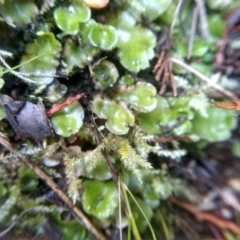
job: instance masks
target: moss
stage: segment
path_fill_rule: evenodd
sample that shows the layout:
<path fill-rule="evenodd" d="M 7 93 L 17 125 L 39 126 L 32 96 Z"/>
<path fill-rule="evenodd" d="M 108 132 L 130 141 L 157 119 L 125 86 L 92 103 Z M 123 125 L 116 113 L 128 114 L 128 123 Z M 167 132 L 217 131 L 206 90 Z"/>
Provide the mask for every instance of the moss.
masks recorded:
<path fill-rule="evenodd" d="M 100 118 L 107 119 L 106 124 L 107 129 L 113 133 L 118 134 L 126 134 L 129 130 L 129 126 L 133 126 L 134 122 L 134 117 L 130 110 L 128 109 L 126 105 L 122 103 L 118 104 L 117 102 L 106 99 L 102 99 L 100 96 L 96 96 L 94 99 L 92 104 L 93 108 L 93 112 L 97 114 Z"/>
<path fill-rule="evenodd" d="M 57 108 L 63 101 L 80 93 L 84 93 L 85 97 L 73 102 L 67 100 L 66 107 L 53 115 L 50 120 L 54 135 L 38 145 L 28 139 L 22 139 L 15 143 L 12 130 L 7 122 L 3 109 L 0 108 L 0 129 L 3 137 L 12 142 L 17 151 L 14 155 L 5 151 L 1 154 L 0 169 L 0 197 L 2 202 L 0 224 L 9 225 L 13 217 L 33 207 L 36 211 L 34 216 L 30 214 L 22 223 L 18 223 L 17 229 L 32 229 L 37 233 L 41 232 L 46 221 L 51 218 L 64 233 L 66 239 L 88 239 L 93 238 L 84 225 L 79 227 L 78 223 L 62 213 L 55 200 L 50 203 L 44 200 L 54 193 L 36 195 L 39 189 L 44 183 L 18 160 L 26 156 L 30 162 L 64 184 L 59 186 L 68 194 L 75 206 L 82 208 L 95 225 L 105 228 L 118 224 L 119 191 L 115 184 L 119 181 L 129 189 L 136 201 L 123 198 L 128 209 L 122 213 L 124 226 L 137 226 L 143 240 L 148 237 L 148 221 L 157 222 L 156 232 L 163 232 L 159 212 L 163 211 L 166 222 L 173 224 L 172 216 L 168 208 L 164 208 L 162 203 L 176 191 L 183 192 L 184 187 L 169 171 L 166 163 L 171 158 L 170 167 L 179 162 L 188 152 L 188 143 L 182 144 L 178 139 L 186 139 L 202 143 L 206 146 L 211 143 L 228 139 L 236 125 L 236 118 L 230 113 L 213 108 L 208 100 L 209 86 L 203 84 L 186 70 L 169 64 L 172 56 L 185 59 L 189 50 L 186 43 L 191 23 L 194 4 L 186 4 L 180 16 L 184 21 L 183 32 L 181 22 L 178 18 L 172 32 L 172 42 L 168 42 L 163 30 L 172 24 L 178 1 L 155 0 L 151 1 L 113 1 L 100 10 L 93 10 L 89 2 L 73 0 L 65 1 L 30 1 L 7 1 L 1 0 L 0 5 L 2 20 L 20 30 L 18 47 L 12 55 L 7 48 L 0 51 L 0 88 L 2 93 L 18 98 L 24 103 L 42 100 L 46 109 Z M 222 7 L 208 1 L 210 18 L 209 25 L 213 38 L 204 39 L 199 35 L 195 37 L 189 65 L 193 66 L 207 75 L 212 75 L 215 55 L 218 50 L 213 40 L 219 38 L 223 27 L 223 13 L 219 11 Z M 160 82 L 156 81 L 153 67 L 159 55 L 166 52 L 167 60 L 159 65 L 167 70 Z M 170 79 L 170 74 L 175 76 L 171 84 L 176 86 L 180 95 L 173 98 L 166 88 L 166 95 L 160 96 L 157 91 Z M 1 31 L 1 42 L 9 38 Z M 203 151 L 196 142 L 196 151 Z M 160 142 L 171 139 L 171 143 Z M 14 120 L 18 113 L 13 111 Z M 159 239 L 168 238 L 162 235 Z M 217 20 L 220 20 L 214 30 Z M 141 207 L 143 215 L 137 205 Z"/>
<path fill-rule="evenodd" d="M 36 5 L 34 1 L 30 0 L 23 0 L 17 1 L 19 0 L 15 0 L 10 2 L 9 1 L 5 1 L 2 3 L 0 3 L 0 8 L 1 14 L 6 20 L 9 24 L 16 24 L 17 26 L 21 25 L 22 26 L 25 24 L 30 23 L 36 16 L 39 12 L 39 10 Z"/>
<path fill-rule="evenodd" d="M 91 11 L 90 10 L 85 3 L 84 3 L 80 1 L 72 1 L 72 4 L 70 4 L 66 7 L 59 7 L 55 8 L 54 13 L 54 18 L 58 27 L 66 33 L 69 34 L 77 34 L 79 30 L 79 24 L 82 23 L 86 22 L 90 19 L 91 15 Z"/>
<path fill-rule="evenodd" d="M 53 77 L 50 76 L 54 75 L 57 67 L 59 63 L 57 58 L 60 56 L 61 46 L 60 42 L 56 39 L 53 33 L 49 32 L 39 32 L 37 37 L 33 43 L 29 44 L 26 48 L 25 54 L 22 57 L 22 63 L 26 62 L 36 56 L 44 54 L 45 55 L 41 58 L 36 59 L 28 63 L 21 66 L 20 71 L 23 73 L 28 73 L 45 74 L 49 76 L 36 77 L 32 77 L 32 79 L 35 84 L 44 85 L 50 84 L 53 80 Z"/>
<path fill-rule="evenodd" d="M 117 82 L 119 75 L 118 70 L 113 63 L 105 60 L 94 65 L 93 69 L 94 73 L 93 79 L 95 84 L 95 88 L 103 90 L 110 87 L 113 87 L 116 82 Z"/>
<path fill-rule="evenodd" d="M 84 210 L 90 214 L 103 220 L 112 215 L 116 209 L 118 204 L 118 194 L 114 184 L 111 182 L 105 182 L 105 183 L 98 181 L 87 180 L 84 182 L 84 186 L 85 190 L 82 197 L 83 206 Z"/>
<path fill-rule="evenodd" d="M 84 112 L 81 106 L 78 102 L 74 102 L 62 110 L 59 111 L 51 117 L 51 122 L 54 130 L 57 134 L 61 136 L 68 137 L 72 135 L 77 133 L 83 124 Z"/>

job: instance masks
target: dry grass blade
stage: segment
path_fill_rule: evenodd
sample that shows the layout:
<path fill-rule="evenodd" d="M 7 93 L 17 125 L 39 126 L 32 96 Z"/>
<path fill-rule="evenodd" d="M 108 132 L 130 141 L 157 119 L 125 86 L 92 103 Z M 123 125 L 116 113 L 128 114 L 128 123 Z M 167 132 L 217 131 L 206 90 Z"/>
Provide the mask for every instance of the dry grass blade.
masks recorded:
<path fill-rule="evenodd" d="M 210 86 L 214 88 L 220 92 L 224 95 L 230 98 L 231 99 L 236 100 L 237 98 L 233 93 L 223 88 L 219 85 L 215 83 L 214 83 L 207 77 L 193 68 L 182 61 L 178 59 L 172 57 L 170 60 L 171 62 L 176 64 L 184 68 L 191 73 L 198 77 L 203 81 L 205 82 Z"/>

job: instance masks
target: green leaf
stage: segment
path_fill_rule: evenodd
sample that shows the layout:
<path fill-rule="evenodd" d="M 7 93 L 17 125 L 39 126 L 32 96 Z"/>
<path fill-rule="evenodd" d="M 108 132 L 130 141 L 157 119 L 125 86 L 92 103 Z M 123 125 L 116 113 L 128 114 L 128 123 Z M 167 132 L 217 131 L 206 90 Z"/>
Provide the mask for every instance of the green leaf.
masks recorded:
<path fill-rule="evenodd" d="M 208 7 L 212 10 L 225 10 L 229 8 L 233 2 L 236 2 L 234 1 L 220 1 L 206 0 L 206 3 Z"/>
<path fill-rule="evenodd" d="M 89 162 L 92 160 L 86 160 L 83 156 L 81 160 L 81 161 L 76 162 L 76 166 L 75 167 L 76 171 L 78 174 L 78 176 L 85 177 L 90 179 L 101 180 L 107 180 L 111 178 L 111 174 L 108 169 L 106 163 L 105 158 L 104 160 L 103 156 L 99 155 L 99 160 L 96 167 L 95 165 L 94 169 Z M 112 161 L 113 161 L 113 157 L 109 156 Z"/>
<path fill-rule="evenodd" d="M 48 85 L 46 90 L 45 93 L 45 100 L 46 98 L 48 102 L 54 103 L 63 98 L 67 91 L 67 89 L 66 85 L 59 83 L 59 81 L 58 80 L 54 80 L 51 84 Z"/>
<path fill-rule="evenodd" d="M 123 35 L 122 37 L 125 35 L 129 34 L 129 38 L 125 43 L 123 39 L 122 38 L 120 45 L 119 43 L 119 48 L 118 55 L 120 59 L 121 64 L 127 69 L 134 72 L 138 72 L 149 67 L 149 60 L 153 58 L 154 56 L 154 48 L 156 45 L 156 38 L 154 34 L 149 30 L 139 27 L 134 27 L 133 29 L 129 29 L 129 32 L 125 33 L 122 32 L 124 31 L 119 30 L 118 33 Z"/>
<path fill-rule="evenodd" d="M 80 44 L 76 41 L 75 41 L 71 38 L 67 38 L 64 45 L 63 50 L 63 65 L 65 66 L 67 73 L 71 72 L 74 67 L 76 66 L 80 68 L 84 68 L 88 63 L 92 61 L 94 56 L 99 53 L 100 49 L 98 47 L 94 47 L 90 42 L 88 38 L 89 32 L 94 24 L 96 24 L 94 20 L 91 19 L 91 20 L 86 23 L 82 24 L 80 27 L 81 37 L 79 40 Z"/>
<path fill-rule="evenodd" d="M 98 47 L 103 50 L 107 50 L 109 51 L 116 47 L 118 41 L 118 37 L 114 27 L 106 25 L 98 24 L 97 23 L 93 25 L 89 33 L 89 35 L 88 37 L 90 42 L 93 46 Z"/>
<path fill-rule="evenodd" d="M 137 121 L 139 125 L 143 131 L 152 134 L 159 134 L 161 129 L 161 126 L 165 126 L 168 122 L 170 118 L 171 114 L 171 111 L 168 103 L 163 97 L 159 96 L 157 96 L 157 104 L 156 108 L 152 111 L 148 113 L 142 113 L 137 116 Z"/>
<path fill-rule="evenodd" d="M 163 14 L 161 14 L 160 19 L 159 23 L 160 21 L 160 23 L 170 27 L 175 16 L 175 15 L 177 4 L 176 0 L 174 3 L 169 6 L 166 10 L 166 11 L 163 12 Z"/>
<path fill-rule="evenodd" d="M 146 0 L 138 0 L 137 2 L 139 5 L 139 7 L 135 7 L 131 8 L 131 13 L 140 21 L 142 16 L 144 16 L 148 21 L 152 21 L 154 20 L 166 11 L 171 4 L 173 4 L 172 1 L 173 0 L 150 0 L 152 1 Z"/>
<path fill-rule="evenodd" d="M 1 77 L 0 79 L 0 90 L 4 85 L 5 83 L 3 79 Z"/>
<path fill-rule="evenodd" d="M 224 141 L 228 139 L 231 135 L 231 130 L 232 130 L 236 127 L 237 123 L 237 119 L 232 113 L 232 112 L 220 109 L 214 107 L 210 107 L 207 109 L 208 115 L 208 117 L 204 118 L 198 113 L 196 113 L 194 118 L 192 121 L 193 128 L 193 132 L 203 139 L 212 142 L 220 141 Z"/>
<path fill-rule="evenodd" d="M 205 55 L 209 50 L 208 44 L 206 44 L 206 41 L 201 39 L 197 39 L 197 37 L 194 41 L 193 46 L 192 56 L 195 57 L 201 57 Z"/>
<path fill-rule="evenodd" d="M 36 175 L 34 172 L 25 166 L 21 166 L 18 170 L 18 175 L 21 180 L 21 191 L 26 191 L 31 192 L 36 190 L 38 183 L 38 179 Z"/>
<path fill-rule="evenodd" d="M 6 118 L 6 114 L 1 104 L 0 105 L 0 120 L 1 120 Z"/>
<path fill-rule="evenodd" d="M 0 198 L 4 197 L 7 193 L 8 192 L 6 187 L 4 186 L 2 182 L 0 182 Z"/>
<path fill-rule="evenodd" d="M 64 137 L 68 137 L 72 135 L 77 133 L 81 127 L 83 123 L 84 113 L 84 111 L 82 107 L 79 102 L 73 102 L 65 108 L 59 111 L 52 116 L 50 120 L 53 128 L 56 133 Z"/>
<path fill-rule="evenodd" d="M 120 78 L 119 83 L 119 84 L 123 85 L 130 86 L 134 84 L 134 80 L 131 75 L 128 74 L 124 75 L 124 76 Z"/>
<path fill-rule="evenodd" d="M 55 77 L 50 75 L 55 75 L 57 66 L 59 65 L 58 58 L 60 56 L 61 46 L 60 42 L 56 40 L 53 33 L 49 32 L 39 32 L 37 37 L 33 43 L 27 45 L 25 53 L 22 58 L 21 63 L 23 63 L 37 56 L 44 55 L 31 61 L 21 66 L 20 70 L 22 73 L 26 73 L 43 74 L 48 76 L 35 76 L 30 78 L 37 84 L 41 84 L 45 85 L 51 83 Z"/>
<path fill-rule="evenodd" d="M 94 74 L 93 79 L 95 83 L 96 88 L 101 90 L 111 87 L 115 84 L 118 79 L 119 75 L 118 71 L 114 64 L 108 61 L 104 60 L 105 61 L 102 61 L 98 64 L 93 67 Z"/>
<path fill-rule="evenodd" d="M 67 74 L 71 72 L 72 71 L 74 67 L 85 68 L 83 67 L 87 66 L 88 60 L 90 63 L 93 59 L 94 55 L 98 52 L 97 48 L 94 47 L 90 45 L 88 45 L 85 47 L 86 53 L 84 50 L 80 45 L 75 43 L 71 38 L 67 39 L 66 39 L 63 51 L 63 62 Z"/>
<path fill-rule="evenodd" d="M 132 199 L 130 199 L 130 203 L 133 216 L 136 222 L 139 232 L 142 233 L 145 231 L 148 226 L 148 224 L 145 218 L 142 213 L 139 209 L 139 208 L 136 204 Z M 150 220 L 153 216 L 153 212 L 151 208 L 149 207 L 147 203 L 146 203 L 140 199 L 136 197 L 135 199 L 144 213 L 148 220 L 150 221 Z"/>
<path fill-rule="evenodd" d="M 69 220 L 64 221 L 63 220 L 58 222 L 58 226 L 64 234 L 64 239 L 66 240 L 70 239 L 73 240 L 86 239 L 86 229 L 80 225 L 78 221 L 74 220 Z"/>
<path fill-rule="evenodd" d="M 66 8 L 67 7 L 59 7 L 54 10 L 54 18 L 56 23 L 59 28 L 68 34 L 69 34 L 73 35 L 78 33 L 79 29 L 79 24 L 82 23 L 86 22 L 90 19 L 91 15 L 91 11 L 89 7 L 83 2 L 79 1 L 74 1 L 73 3 Z"/>
<path fill-rule="evenodd" d="M 223 36 L 224 31 L 225 27 L 225 22 L 223 17 L 218 13 L 219 14 L 211 14 L 209 17 L 209 29 L 212 35 L 217 38 L 222 38 Z"/>
<path fill-rule="evenodd" d="M 137 82 L 137 84 L 132 86 L 126 87 L 123 85 L 119 85 L 118 93 L 116 97 L 117 100 L 121 100 L 128 104 L 132 108 L 140 112 L 150 112 L 154 109 L 155 109 L 157 105 L 157 101 L 156 94 L 157 94 L 156 89 L 152 84 L 144 82 Z"/>
<path fill-rule="evenodd" d="M 155 192 L 153 188 L 150 184 L 147 184 L 144 189 L 143 194 L 144 202 L 146 202 L 149 207 L 154 208 L 158 207 L 160 203 L 160 201 L 159 197 Z"/>
<path fill-rule="evenodd" d="M 64 237 L 63 240 L 65 240 L 72 239 L 70 240 L 88 239 L 86 230 L 77 220 L 73 219 L 62 218 L 62 213 L 58 211 L 56 211 L 52 213 L 51 218 L 59 229 L 64 233 Z"/>
<path fill-rule="evenodd" d="M 185 135 L 191 132 L 192 128 L 192 124 L 191 121 L 187 121 L 183 122 L 180 126 L 175 127 L 173 130 L 174 135 L 179 136 Z"/>
<path fill-rule="evenodd" d="M 174 184 L 171 182 L 169 182 L 169 178 L 165 176 L 162 175 L 164 175 L 163 171 L 165 170 L 160 170 L 163 172 L 158 175 L 158 176 L 153 178 L 151 184 L 151 185 L 154 189 L 154 193 L 157 195 L 159 199 L 166 199 L 170 196 L 171 196 L 173 190 Z"/>
<path fill-rule="evenodd" d="M 99 118 L 106 119 L 107 119 L 106 126 L 108 130 L 115 134 L 125 134 L 129 131 L 129 127 L 127 126 L 133 126 L 134 122 L 134 116 L 126 106 L 125 104 L 121 102 L 117 103 L 117 102 L 106 99 L 102 99 L 100 96 L 96 96 L 93 101 L 92 104 L 92 111 L 97 114 Z"/>
<path fill-rule="evenodd" d="M 31 22 L 35 18 L 38 13 L 39 15 L 38 9 L 34 1 L 32 0 L 13 0 L 9 1 L 5 1 L 5 2 L 0 4 L 0 10 L 1 14 L 6 21 L 11 25 L 12 24 L 20 25 L 21 26 Z"/>
<path fill-rule="evenodd" d="M 192 110 L 189 106 L 189 103 L 191 99 L 190 97 L 179 97 L 177 98 L 168 98 L 168 101 L 171 108 L 171 120 L 176 120 L 183 116 L 187 118 L 188 120 L 192 120 L 194 116 L 194 114 Z"/>
<path fill-rule="evenodd" d="M 89 214 L 101 219 L 102 218 L 107 218 L 112 215 L 113 215 L 118 205 L 118 193 L 116 187 L 113 182 L 106 182 L 94 181 L 86 180 L 84 183 L 84 191 L 82 197 L 82 202 L 84 210 Z"/>
<path fill-rule="evenodd" d="M 156 36 L 152 31 L 145 28 L 139 26 L 135 26 L 136 22 L 128 13 L 122 12 L 113 20 L 109 21 L 110 24 L 114 26 L 117 31 L 118 37 L 118 43 L 117 45 L 119 49 L 118 54 L 121 64 L 127 69 L 134 72 L 138 72 L 143 69 L 149 68 L 149 60 L 154 57 L 154 48 L 156 45 Z"/>
<path fill-rule="evenodd" d="M 18 170 L 18 176 L 21 178 L 25 177 L 30 178 L 37 179 L 37 177 L 35 173 L 27 167 L 23 165 L 24 166 L 21 166 Z"/>

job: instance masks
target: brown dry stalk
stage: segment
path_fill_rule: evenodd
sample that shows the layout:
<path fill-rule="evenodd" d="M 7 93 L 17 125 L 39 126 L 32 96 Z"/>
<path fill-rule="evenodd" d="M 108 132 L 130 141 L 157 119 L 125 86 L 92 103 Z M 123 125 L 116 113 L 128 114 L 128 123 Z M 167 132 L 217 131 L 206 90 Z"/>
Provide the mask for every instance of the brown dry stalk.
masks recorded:
<path fill-rule="evenodd" d="M 231 221 L 221 219 L 217 217 L 210 213 L 202 212 L 196 208 L 196 207 L 189 203 L 178 200 L 177 198 L 171 197 L 169 200 L 170 202 L 183 208 L 194 215 L 195 217 L 201 221 L 207 221 L 213 224 L 219 228 L 223 230 L 229 230 L 234 232 L 238 234 L 240 234 L 240 226 L 239 226 L 235 223 Z"/>
<path fill-rule="evenodd" d="M 177 88 L 172 71 L 172 63 L 173 62 L 169 61 L 169 55 L 168 50 L 162 50 L 160 54 L 157 62 L 155 66 L 154 67 L 153 72 L 156 72 L 155 79 L 156 81 L 160 81 L 161 76 L 162 78 L 161 83 L 161 87 L 159 93 L 160 95 L 164 94 L 167 86 L 170 85 L 171 85 L 174 98 L 175 97 L 177 96 Z"/>

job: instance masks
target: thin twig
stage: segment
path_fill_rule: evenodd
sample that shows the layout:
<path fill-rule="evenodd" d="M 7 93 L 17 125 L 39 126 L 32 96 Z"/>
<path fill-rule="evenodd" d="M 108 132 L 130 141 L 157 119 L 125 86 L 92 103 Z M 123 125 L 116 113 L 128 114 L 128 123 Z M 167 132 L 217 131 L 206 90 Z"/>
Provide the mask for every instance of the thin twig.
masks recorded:
<path fill-rule="evenodd" d="M 5 148 L 11 152 L 14 152 L 14 150 L 12 146 L 9 141 L 2 136 L 0 134 L 0 144 L 4 146 Z"/>
<path fill-rule="evenodd" d="M 194 9 L 192 21 L 190 32 L 189 40 L 188 45 L 187 59 L 189 60 L 191 57 L 193 47 L 195 32 L 196 32 L 196 28 L 198 17 L 198 8 L 199 7 L 195 6 Z"/>
<path fill-rule="evenodd" d="M 185 4 L 185 0 L 180 0 L 176 8 L 173 20 L 171 26 L 170 31 L 169 35 L 170 33 L 170 38 L 172 38 L 173 30 L 174 28 L 178 17 L 181 9 L 184 4 Z"/>
<path fill-rule="evenodd" d="M 214 88 L 223 94 L 231 99 L 235 100 L 238 98 L 233 93 L 223 88 L 219 85 L 215 83 L 212 82 L 212 80 L 196 70 L 182 61 L 178 59 L 174 58 L 169 58 L 169 60 L 178 65 L 184 68 L 193 74 L 198 77 L 203 81 L 204 81 L 210 86 Z"/>
<path fill-rule="evenodd" d="M 116 185 L 117 187 L 118 185 L 118 179 L 117 175 L 118 176 L 116 168 L 111 161 L 107 152 L 105 151 L 107 150 L 101 150 L 101 152 L 107 163 L 108 170 L 109 170 L 112 176 L 113 180 Z"/>
<path fill-rule="evenodd" d="M 118 188 L 118 176 L 116 168 L 111 161 L 107 152 L 103 149 L 102 151 L 101 149 L 101 153 L 104 158 L 106 161 L 107 167 L 112 176 L 114 182 L 117 188 Z M 100 132 L 96 129 L 98 129 L 93 117 L 94 116 L 91 116 L 91 120 L 95 127 L 94 126 L 94 131 L 96 139 L 97 145 L 100 145 L 102 142 L 102 138 L 99 134 Z"/>
<path fill-rule="evenodd" d="M 199 25 L 201 30 L 202 37 L 205 39 L 208 39 L 209 37 L 208 23 L 207 18 L 206 12 L 204 4 L 204 0 L 195 0 L 198 8 L 199 17 L 200 21 Z"/>

